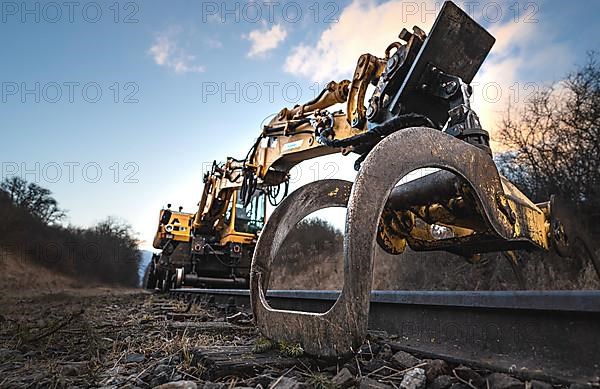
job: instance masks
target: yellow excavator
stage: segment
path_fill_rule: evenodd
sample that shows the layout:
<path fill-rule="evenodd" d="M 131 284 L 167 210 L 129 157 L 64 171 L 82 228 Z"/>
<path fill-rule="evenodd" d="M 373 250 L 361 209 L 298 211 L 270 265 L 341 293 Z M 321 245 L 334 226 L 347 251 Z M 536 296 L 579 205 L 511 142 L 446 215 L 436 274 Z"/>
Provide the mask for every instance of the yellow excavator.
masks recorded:
<path fill-rule="evenodd" d="M 288 182 L 290 169 L 299 162 L 329 153 L 358 154 L 355 164 L 358 174 L 355 181 L 321 180 L 303 186 L 284 198 L 271 215 L 260 236 L 254 254 L 250 277 L 250 290 L 254 319 L 261 333 L 272 340 L 301 344 L 306 353 L 328 357 L 349 355 L 360 346 L 366 333 L 372 278 L 374 251 L 378 246 L 390 254 L 401 254 L 407 246 L 416 251 L 444 251 L 456 253 L 475 263 L 486 252 L 506 252 L 517 275 L 520 266 L 512 250 L 553 250 L 564 256 L 582 256 L 588 258 L 600 275 L 600 263 L 588 238 L 562 202 L 554 196 L 542 203 L 533 203 L 499 172 L 492 158 L 488 132 L 483 129 L 475 112 L 470 105 L 471 82 L 494 44 L 495 38 L 451 1 L 443 5 L 429 35 L 415 25 L 412 31 L 402 30 L 397 41 L 390 44 L 381 57 L 370 54 L 360 55 L 352 80 L 331 83 L 313 100 L 305 104 L 283 109 L 264 127 L 243 164 L 241 198 L 248 204 L 259 189 L 271 199 Z M 316 211 L 328 207 L 347 207 L 344 243 L 344 286 L 335 304 L 325 314 L 272 309 L 266 298 L 273 263 L 288 232 L 303 218 Z M 402 177 L 421 169 L 434 169 L 433 173 L 400 185 Z M 335 104 L 344 104 L 347 111 L 330 111 Z M 368 85 L 376 86 L 367 100 Z"/>
<path fill-rule="evenodd" d="M 148 266 L 145 277 L 145 285 L 147 289 L 153 289 L 158 288 L 165 291 L 169 289 L 173 286 L 174 279 L 179 269 L 184 269 L 189 266 L 189 256 L 191 236 L 191 225 L 195 214 L 184 212 L 181 206 L 178 211 L 171 210 L 171 204 L 168 204 L 166 208 L 161 209 L 159 213 L 159 221 L 156 233 L 153 240 L 153 247 L 161 252 L 153 254 L 151 261 Z"/>
<path fill-rule="evenodd" d="M 221 164 L 214 162 L 210 171 L 206 173 L 203 180 L 204 188 L 196 214 L 170 210 L 170 206 L 160 211 L 158 228 L 153 241 L 153 247 L 161 251 L 154 255 L 148 271 L 146 287 L 150 289 L 159 288 L 164 291 L 185 286 L 248 288 L 250 264 L 257 238 L 265 222 L 266 197 L 261 190 L 255 190 L 246 203 L 242 203 L 240 195 L 243 179 L 243 162 L 229 157 L 226 162 Z"/>
<path fill-rule="evenodd" d="M 191 272 L 185 276 L 184 284 L 189 285 L 219 286 L 241 288 L 247 288 L 249 284 L 249 273 L 252 255 L 258 236 L 264 225 L 266 216 L 266 197 L 259 187 L 248 197 L 246 202 L 242 202 L 240 194 L 244 175 L 243 162 L 230 157 L 222 164 L 213 163 L 212 170 L 205 175 L 203 193 L 192 223 L 191 255 L 194 266 Z"/>

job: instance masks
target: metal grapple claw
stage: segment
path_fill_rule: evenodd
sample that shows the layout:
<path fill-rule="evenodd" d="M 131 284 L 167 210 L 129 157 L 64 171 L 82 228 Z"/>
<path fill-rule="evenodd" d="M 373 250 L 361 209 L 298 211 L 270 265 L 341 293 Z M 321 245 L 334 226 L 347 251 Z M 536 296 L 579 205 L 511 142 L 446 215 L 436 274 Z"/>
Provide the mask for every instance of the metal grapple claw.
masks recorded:
<path fill-rule="evenodd" d="M 400 130 L 383 139 L 367 157 L 353 185 L 347 181 L 331 180 L 319 181 L 306 185 L 289 195 L 273 213 L 258 241 L 252 264 L 250 284 L 251 301 L 256 323 L 260 331 L 268 338 L 300 343 L 307 353 L 324 357 L 338 357 L 350 354 L 360 345 L 367 331 L 374 254 L 380 217 L 392 191 L 400 180 L 410 172 L 427 167 L 439 168 L 450 171 L 462 178 L 469 186 L 476 201 L 486 228 L 484 232 L 469 237 L 464 243 L 476 250 L 477 246 L 509 241 L 518 244 L 528 241 L 516 231 L 510 219 L 497 205 L 498 196 L 504 193 L 500 177 L 492 160 L 485 151 L 451 136 L 430 128 L 417 127 Z M 347 204 L 346 227 L 344 242 L 344 285 L 340 295 L 330 310 L 324 313 L 313 313 L 277 310 L 269 306 L 266 296 L 272 265 L 278 250 L 291 228 L 304 217 L 319 209 L 335 206 L 341 207 Z"/>
<path fill-rule="evenodd" d="M 270 307 L 265 295 L 268 288 L 272 266 L 280 247 L 289 231 L 301 220 L 313 212 L 330 207 L 346 207 L 353 183 L 341 180 L 321 180 L 303 186 L 286 197 L 274 211 L 259 238 L 252 262 L 250 281 L 251 303 L 256 324 L 263 335 L 271 339 L 301 343 L 306 353 L 333 356 L 345 354 L 359 346 L 367 327 L 367 317 L 360 309 L 363 305 L 363 301 L 358 301 L 367 285 L 367 279 L 361 279 L 360 274 L 368 270 L 363 268 L 368 261 L 351 263 L 352 270 L 345 269 L 346 284 L 355 288 L 344 288 L 338 300 L 332 308 L 325 313 L 312 313 L 277 310 Z M 368 309 L 368 291 L 367 293 L 367 311 Z M 358 286 L 360 293 L 355 290 Z"/>

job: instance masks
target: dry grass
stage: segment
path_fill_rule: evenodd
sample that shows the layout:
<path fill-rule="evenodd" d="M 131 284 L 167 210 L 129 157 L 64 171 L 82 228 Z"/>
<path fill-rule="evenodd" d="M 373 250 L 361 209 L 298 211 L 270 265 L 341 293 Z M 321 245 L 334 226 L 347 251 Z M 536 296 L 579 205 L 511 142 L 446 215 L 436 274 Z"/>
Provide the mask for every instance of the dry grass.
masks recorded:
<path fill-rule="evenodd" d="M 484 255 L 481 262 L 476 264 L 469 263 L 463 257 L 443 252 L 414 252 L 409 249 L 399 256 L 392 256 L 378 249 L 374 261 L 373 289 L 384 290 L 514 290 L 519 288 L 515 276 L 506 258 L 498 252 Z M 273 269 L 271 289 L 340 289 L 343 284 L 343 257 L 341 244 L 326 251 L 306 253 L 303 249 L 285 251 L 277 260 Z M 535 253 L 519 252 L 518 256 L 523 265 L 522 269 L 528 289 L 543 290 L 600 289 L 600 281 L 590 263 L 581 263 L 549 253 Z"/>
<path fill-rule="evenodd" d="M 202 373 L 201 368 L 193 364 L 193 350 L 201 346 L 247 344 L 251 339 L 231 335 L 198 333 L 191 330 L 175 331 L 170 327 L 165 312 L 185 311 L 186 304 L 146 293 L 102 293 L 94 296 L 66 293 L 7 301 L 2 304 L 0 336 L 0 387 L 43 386 L 54 387 L 77 386 L 130 385 L 146 387 L 176 379 L 187 379 L 198 380 Z M 206 313 L 206 308 L 192 306 L 189 312 L 195 314 Z M 159 381 L 152 382 L 159 375 Z"/>

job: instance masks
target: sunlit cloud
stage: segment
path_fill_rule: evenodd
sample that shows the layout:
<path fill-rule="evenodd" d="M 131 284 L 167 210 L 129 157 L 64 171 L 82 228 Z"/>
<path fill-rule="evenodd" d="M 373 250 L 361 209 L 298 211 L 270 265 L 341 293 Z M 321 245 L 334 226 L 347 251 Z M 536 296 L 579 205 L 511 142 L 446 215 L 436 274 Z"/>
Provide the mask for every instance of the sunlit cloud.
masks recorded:
<path fill-rule="evenodd" d="M 489 57 L 472 83 L 474 91 L 472 102 L 474 108 L 479 115 L 483 126 L 491 133 L 493 141 L 495 134 L 507 112 L 509 106 L 515 107 L 521 105 L 537 91 L 553 83 L 570 69 L 572 56 L 568 46 L 555 41 L 552 32 L 548 31 L 541 24 L 529 23 L 516 23 L 512 21 L 490 27 L 490 32 L 496 38 L 496 42 Z M 493 149 L 500 150 L 502 146 L 494 142 Z"/>
<path fill-rule="evenodd" d="M 406 14 L 406 1 L 395 0 L 380 4 L 374 2 L 355 0 L 340 12 L 338 23 L 331 24 L 329 28 L 322 32 L 317 42 L 305 42 L 293 48 L 284 63 L 284 70 L 289 73 L 305 77 L 314 82 L 325 83 L 331 80 L 338 80 L 342 78 L 350 78 L 354 70 L 358 57 L 366 52 L 382 57 L 387 46 L 397 39 L 398 34 L 404 26 L 410 31 L 413 25 L 417 25 L 428 32 L 435 18 L 435 12 L 425 18 L 420 13 Z M 435 9 L 435 1 L 425 1 L 427 8 Z"/>
<path fill-rule="evenodd" d="M 248 57 L 261 57 L 270 51 L 278 47 L 287 37 L 287 31 L 279 24 L 275 24 L 269 29 L 256 29 L 247 34 L 242 35 L 242 38 L 249 40 L 252 44 L 248 53 Z"/>

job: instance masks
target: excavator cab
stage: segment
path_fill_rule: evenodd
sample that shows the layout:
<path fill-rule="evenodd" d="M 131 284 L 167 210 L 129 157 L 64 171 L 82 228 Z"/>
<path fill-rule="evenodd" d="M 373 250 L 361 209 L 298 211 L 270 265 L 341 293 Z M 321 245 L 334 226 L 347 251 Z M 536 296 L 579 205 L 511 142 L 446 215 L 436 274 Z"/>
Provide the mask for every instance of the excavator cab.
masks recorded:
<path fill-rule="evenodd" d="M 235 201 L 231 204 L 235 203 L 235 210 L 234 223 L 229 227 L 233 227 L 233 232 L 240 234 L 250 234 L 254 236 L 260 232 L 264 226 L 265 220 L 266 197 L 263 192 L 257 192 L 252 196 L 247 204 L 242 203 L 238 190 L 234 193 Z"/>
<path fill-rule="evenodd" d="M 259 234 L 263 228 L 266 220 L 266 194 L 261 190 L 256 190 L 245 203 L 241 191 L 241 176 L 235 160 L 229 159 L 225 165 L 214 165 L 212 170 L 205 179 L 205 190 L 199 206 L 200 210 L 192 224 L 191 259 L 192 267 L 185 270 L 182 284 L 186 286 L 242 288 L 248 288 L 251 260 Z"/>

